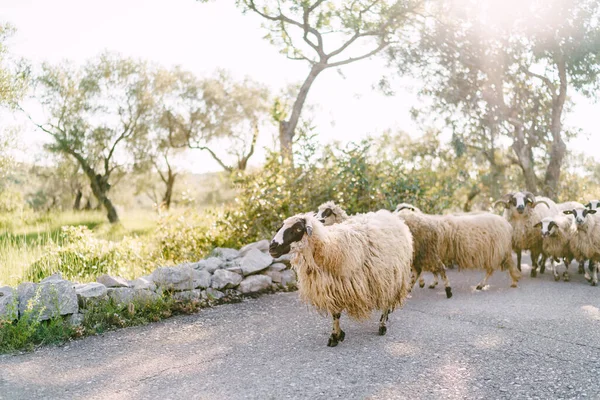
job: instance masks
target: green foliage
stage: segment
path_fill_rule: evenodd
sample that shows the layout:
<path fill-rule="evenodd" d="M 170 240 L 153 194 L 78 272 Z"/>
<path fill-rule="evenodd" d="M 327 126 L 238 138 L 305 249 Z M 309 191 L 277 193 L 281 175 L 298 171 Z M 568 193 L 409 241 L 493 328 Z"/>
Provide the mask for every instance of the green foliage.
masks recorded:
<path fill-rule="evenodd" d="M 52 243 L 47 247 L 44 255 L 33 263 L 27 272 L 26 279 L 36 282 L 56 272 L 61 272 L 64 278 L 79 281 L 90 281 L 103 274 L 109 274 L 127 277 L 134 277 L 136 273 L 149 271 L 155 265 L 151 260 L 151 254 L 147 244 L 136 238 L 126 237 L 118 243 L 96 238 L 86 226 L 64 226 L 60 237 L 62 244 L 56 244 Z"/>
<path fill-rule="evenodd" d="M 214 220 L 219 235 L 211 235 L 225 241 L 224 245 L 239 246 L 255 240 L 269 238 L 285 218 L 298 213 L 315 211 L 320 204 L 333 199 L 351 214 L 382 209 L 394 209 L 399 202 L 411 202 L 429 212 L 440 212 L 459 203 L 453 196 L 462 183 L 444 170 L 445 165 L 434 166 L 425 161 L 408 165 L 397 158 L 397 151 L 391 151 L 385 146 L 378 146 L 376 141 L 370 139 L 338 149 L 334 146 L 326 146 L 322 152 L 317 152 L 315 136 L 303 135 L 297 143 L 294 166 L 282 163 L 277 153 L 270 154 L 265 165 L 261 170 L 246 175 L 238 174 L 235 183 L 241 190 L 234 205 L 216 213 Z"/>

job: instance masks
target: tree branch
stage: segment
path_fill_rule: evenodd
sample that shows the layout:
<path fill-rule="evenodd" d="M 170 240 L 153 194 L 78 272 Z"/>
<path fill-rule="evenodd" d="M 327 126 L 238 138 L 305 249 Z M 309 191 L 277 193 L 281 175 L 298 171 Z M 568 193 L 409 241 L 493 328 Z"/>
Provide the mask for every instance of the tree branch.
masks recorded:
<path fill-rule="evenodd" d="M 347 59 L 340 61 L 332 63 L 326 65 L 325 68 L 328 68 L 335 67 L 347 64 L 370 57 L 376 54 L 389 45 L 386 41 L 382 41 L 377 48 L 376 48 L 369 52 L 357 57 L 351 57 Z"/>

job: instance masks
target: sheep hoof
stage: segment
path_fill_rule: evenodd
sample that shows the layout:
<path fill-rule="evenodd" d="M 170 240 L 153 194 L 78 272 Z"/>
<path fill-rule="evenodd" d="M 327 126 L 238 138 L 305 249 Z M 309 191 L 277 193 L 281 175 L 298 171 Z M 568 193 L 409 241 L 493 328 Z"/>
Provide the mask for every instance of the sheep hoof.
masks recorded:
<path fill-rule="evenodd" d="M 336 347 L 338 344 L 338 340 L 332 335 L 331 335 L 328 341 L 327 346 L 330 347 Z"/>
<path fill-rule="evenodd" d="M 345 338 L 345 332 L 342 330 L 340 330 L 339 338 L 338 336 L 339 341 L 343 342 Z"/>
<path fill-rule="evenodd" d="M 427 287 L 430 289 L 435 289 L 437 285 L 438 284 L 431 284 Z"/>
<path fill-rule="evenodd" d="M 533 269 L 532 268 L 530 275 L 530 277 L 537 277 L 537 270 Z"/>
<path fill-rule="evenodd" d="M 483 285 L 479 285 L 475 288 L 478 290 L 482 290 L 483 289 Z"/>
<path fill-rule="evenodd" d="M 379 335 L 381 336 L 385 335 L 387 331 L 387 327 L 385 326 L 380 326 L 379 329 Z"/>
<path fill-rule="evenodd" d="M 419 283 L 419 286 L 420 288 L 424 288 L 425 284 L 424 281 L 423 283 Z"/>
<path fill-rule="evenodd" d="M 578 269 L 578 274 L 583 274 L 585 273 L 585 269 L 583 265 L 580 265 Z"/>
<path fill-rule="evenodd" d="M 446 287 L 445 290 L 446 291 L 446 295 L 448 299 L 452 297 L 452 292 L 451 287 Z"/>
<path fill-rule="evenodd" d="M 518 286 L 516 282 L 514 282 L 511 284 L 511 288 L 517 288 Z"/>
<path fill-rule="evenodd" d="M 590 276 L 586 274 L 584 278 L 589 282 L 591 283 L 592 279 L 591 276 Z"/>
<path fill-rule="evenodd" d="M 591 282 L 591 286 L 597 286 L 597 282 L 593 281 Z"/>
<path fill-rule="evenodd" d="M 521 271 L 521 265 L 520 264 L 518 265 L 517 266 L 518 271 Z"/>
<path fill-rule="evenodd" d="M 559 275 L 555 275 L 554 278 L 555 281 L 559 281 L 560 280 L 560 276 Z"/>

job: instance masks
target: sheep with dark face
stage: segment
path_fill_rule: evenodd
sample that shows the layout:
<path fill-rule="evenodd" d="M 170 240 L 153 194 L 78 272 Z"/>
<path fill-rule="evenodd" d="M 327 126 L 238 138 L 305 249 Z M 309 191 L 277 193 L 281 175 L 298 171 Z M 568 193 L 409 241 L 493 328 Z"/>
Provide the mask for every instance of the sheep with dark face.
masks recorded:
<path fill-rule="evenodd" d="M 571 261 L 575 258 L 571 250 L 570 243 L 575 232 L 575 228 L 572 217 L 564 214 L 560 214 L 555 216 L 544 218 L 534 226 L 541 230 L 543 245 L 543 251 L 546 256 L 549 257 L 553 265 L 553 274 L 556 281 L 561 280 L 558 271 L 558 263 L 561 259 L 565 266 L 565 270 L 563 274 L 564 281 L 570 281 L 568 271 Z"/>
<path fill-rule="evenodd" d="M 357 215 L 341 223 L 325 227 L 312 213 L 297 215 L 286 219 L 272 240 L 269 251 L 274 258 L 288 253 L 292 254 L 291 265 L 297 271 L 300 297 L 315 306 L 319 311 L 333 315 L 333 330 L 327 345 L 333 347 L 345 339 L 345 333 L 340 327 L 339 320 L 342 312 L 346 311 L 350 317 L 357 319 L 366 319 L 374 309 L 382 311 L 378 333 L 383 336 L 387 330 L 386 322 L 391 311 L 402 306 L 410 291 L 412 258 L 413 254 L 412 236 L 408 227 L 400 220 L 387 211 Z"/>
<path fill-rule="evenodd" d="M 599 207 L 600 209 L 600 200 L 591 200 L 584 206 L 587 208 L 593 210 L 597 210 Z"/>
<path fill-rule="evenodd" d="M 319 206 L 316 216 L 322 223 L 327 226 L 331 225 L 345 221 L 348 217 L 347 213 L 338 205 L 332 201 L 329 201 Z"/>
<path fill-rule="evenodd" d="M 556 203 L 549 199 L 544 197 L 536 197 L 530 192 L 517 192 L 506 194 L 502 199 L 495 202 L 494 206 L 501 204 L 505 207 L 504 218 L 509 222 L 513 229 L 512 238 L 512 247 L 517 255 L 517 267 L 520 272 L 521 268 L 521 259 L 523 250 L 529 250 L 531 253 L 532 264 L 531 277 L 537 276 L 538 260 L 543 251 L 542 248 L 543 244 L 541 235 L 539 229 L 534 227 L 544 218 L 555 215 L 559 213 Z"/>
<path fill-rule="evenodd" d="M 597 271 L 597 262 L 600 261 L 600 218 L 596 216 L 596 211 L 581 207 L 575 209 L 563 211 L 564 214 L 573 216 L 575 229 L 576 228 L 570 241 L 570 248 L 575 258 L 582 264 L 586 259 L 590 260 L 591 277 L 585 276 L 591 281 L 592 286 L 596 286 L 598 282 Z"/>

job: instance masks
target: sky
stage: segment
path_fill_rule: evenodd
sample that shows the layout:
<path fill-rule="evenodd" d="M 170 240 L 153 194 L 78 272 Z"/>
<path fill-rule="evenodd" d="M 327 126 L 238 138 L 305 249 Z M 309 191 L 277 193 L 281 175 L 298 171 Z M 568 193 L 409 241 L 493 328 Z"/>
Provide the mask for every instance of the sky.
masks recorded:
<path fill-rule="evenodd" d="M 80 64 L 106 50 L 155 62 L 167 67 L 178 65 L 200 76 L 210 75 L 218 68 L 226 68 L 235 77 L 241 79 L 246 76 L 268 85 L 275 93 L 291 84 L 297 84 L 304 79 L 308 71 L 307 63 L 289 60 L 264 38 L 266 32 L 261 26 L 260 18 L 251 14 L 243 15 L 232 0 L 218 0 L 205 4 L 192 0 L 107 0 L 100 2 L 81 0 L 0 0 L 0 21 L 9 22 L 17 28 L 17 33 L 9 42 L 11 54 L 31 60 L 35 64 L 45 61 L 55 63 L 67 59 Z M 418 83 L 407 79 L 398 80 L 394 96 L 387 96 L 372 88 L 386 72 L 384 60 L 373 58 L 345 66 L 340 70 L 327 70 L 318 77 L 309 93 L 308 103 L 313 106 L 321 142 L 325 143 L 333 140 L 352 141 L 390 129 L 417 133 L 419 128 L 410 117 L 410 108 L 419 104 L 417 97 Z M 578 127 L 587 133 L 569 144 L 570 148 L 595 156 L 600 146 L 599 122 L 600 106 L 576 95 L 574 112 L 566 119 L 566 124 Z M 219 171 L 220 167 L 205 153 L 193 150 L 184 158 L 182 166 L 194 172 Z M 47 138 L 26 124 L 23 140 L 29 148 L 41 145 Z M 262 133 L 258 147 L 274 147 L 275 126 L 270 131 Z M 260 163 L 265 152 L 259 150 L 253 160 L 254 164 Z"/>

